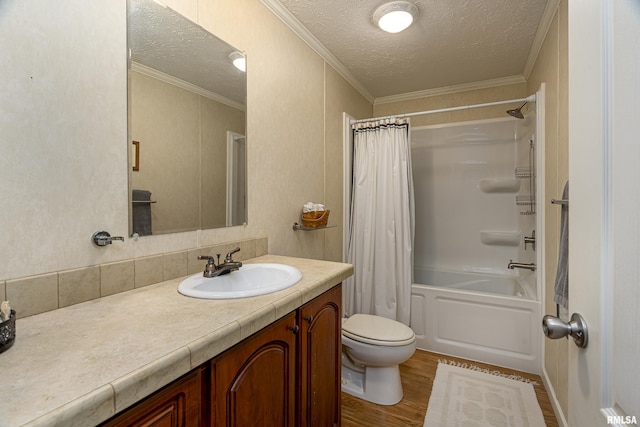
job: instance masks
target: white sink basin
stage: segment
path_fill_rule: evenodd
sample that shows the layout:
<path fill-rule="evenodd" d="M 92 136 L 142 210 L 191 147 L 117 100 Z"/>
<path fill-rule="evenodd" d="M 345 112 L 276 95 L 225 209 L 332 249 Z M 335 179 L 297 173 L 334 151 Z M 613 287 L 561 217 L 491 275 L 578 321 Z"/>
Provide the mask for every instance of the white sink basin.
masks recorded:
<path fill-rule="evenodd" d="M 259 263 L 257 264 L 245 264 L 239 270 L 221 276 L 210 278 L 203 277 L 202 273 L 191 276 L 180 283 L 178 290 L 181 294 L 197 298 L 212 299 L 227 299 L 248 297 L 267 294 L 285 289 L 297 283 L 302 277 L 302 273 L 297 268 L 283 264 L 269 263 Z"/>

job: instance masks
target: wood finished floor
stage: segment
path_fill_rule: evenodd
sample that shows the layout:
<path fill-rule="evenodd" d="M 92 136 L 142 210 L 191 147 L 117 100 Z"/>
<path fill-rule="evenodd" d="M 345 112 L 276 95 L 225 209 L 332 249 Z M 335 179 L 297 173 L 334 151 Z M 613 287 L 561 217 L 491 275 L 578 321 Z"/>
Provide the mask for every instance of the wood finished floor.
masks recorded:
<path fill-rule="evenodd" d="M 400 366 L 404 395 L 403 400 L 394 406 L 387 406 L 375 405 L 342 392 L 342 427 L 382 426 L 389 427 L 422 427 L 439 359 L 444 359 L 464 362 L 509 374 L 516 374 L 535 381 L 539 384 L 534 389 L 546 423 L 547 427 L 557 427 L 558 424 L 549 399 L 540 377 L 535 375 L 509 369 L 429 352 L 417 349 L 412 358 Z"/>

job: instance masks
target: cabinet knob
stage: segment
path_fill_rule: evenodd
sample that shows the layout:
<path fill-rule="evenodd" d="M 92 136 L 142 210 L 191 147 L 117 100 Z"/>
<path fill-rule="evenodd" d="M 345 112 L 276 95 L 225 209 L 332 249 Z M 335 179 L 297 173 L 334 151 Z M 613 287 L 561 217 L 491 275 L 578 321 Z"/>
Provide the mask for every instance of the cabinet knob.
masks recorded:
<path fill-rule="evenodd" d="M 297 334 L 299 330 L 299 326 L 297 325 L 295 325 L 291 327 L 288 329 L 294 333 L 292 334 Z"/>
<path fill-rule="evenodd" d="M 309 315 L 309 316 L 304 317 L 304 321 L 305 320 L 310 324 L 311 324 L 313 320 L 313 316 Z"/>

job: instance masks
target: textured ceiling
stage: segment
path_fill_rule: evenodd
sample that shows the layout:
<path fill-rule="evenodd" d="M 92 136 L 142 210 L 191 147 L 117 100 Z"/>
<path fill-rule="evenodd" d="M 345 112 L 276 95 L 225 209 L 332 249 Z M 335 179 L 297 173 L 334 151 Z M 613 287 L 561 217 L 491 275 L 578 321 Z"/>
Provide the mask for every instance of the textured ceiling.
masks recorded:
<path fill-rule="evenodd" d="M 279 2 L 329 51 L 334 55 L 375 98 L 515 76 L 523 75 L 538 27 L 542 19 L 547 0 L 412 0 L 420 12 L 413 25 L 401 33 L 389 34 L 376 27 L 371 18 L 373 11 L 386 0 L 270 0 Z"/>
<path fill-rule="evenodd" d="M 238 50 L 231 46 L 169 8 L 165 8 L 152 0 L 130 0 L 128 8 L 128 44 L 131 54 L 131 60 L 197 86 L 215 94 L 244 105 L 246 101 L 245 74 L 234 67 L 229 59 L 229 54 Z"/>

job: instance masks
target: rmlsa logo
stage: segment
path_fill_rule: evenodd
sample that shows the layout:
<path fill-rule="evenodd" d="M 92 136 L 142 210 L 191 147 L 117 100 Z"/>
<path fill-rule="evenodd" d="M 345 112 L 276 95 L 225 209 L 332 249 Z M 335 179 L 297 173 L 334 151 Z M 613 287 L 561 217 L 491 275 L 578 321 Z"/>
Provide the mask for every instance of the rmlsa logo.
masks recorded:
<path fill-rule="evenodd" d="M 636 416 L 607 416 L 607 424 L 626 425 L 637 425 L 637 423 Z"/>

